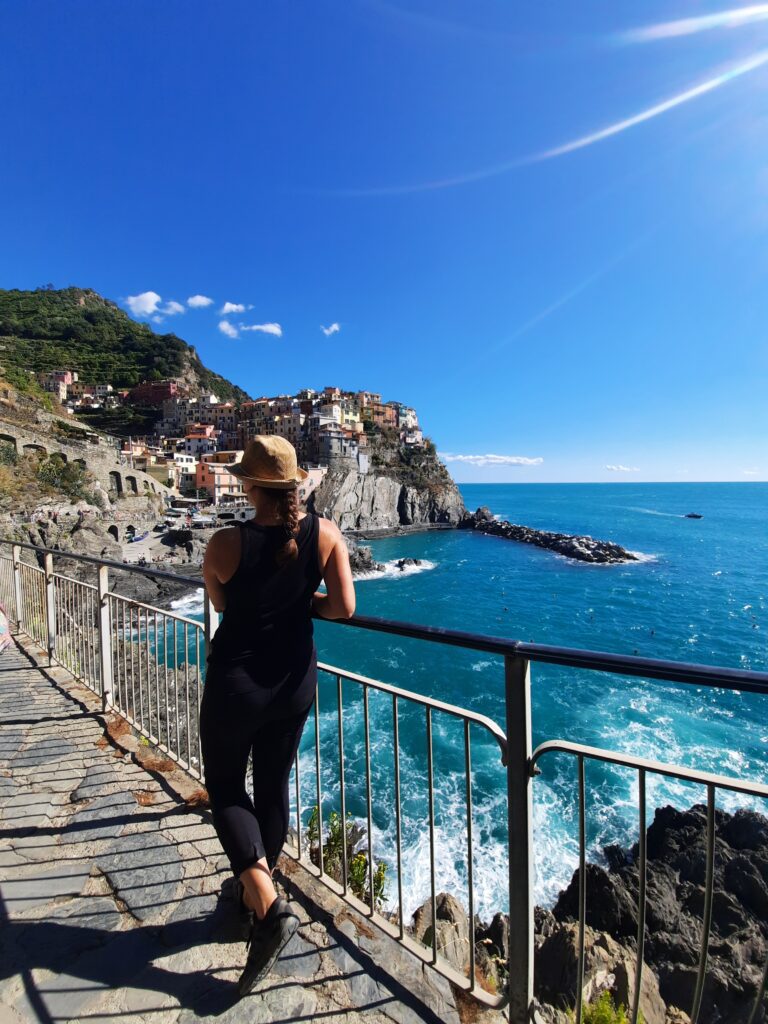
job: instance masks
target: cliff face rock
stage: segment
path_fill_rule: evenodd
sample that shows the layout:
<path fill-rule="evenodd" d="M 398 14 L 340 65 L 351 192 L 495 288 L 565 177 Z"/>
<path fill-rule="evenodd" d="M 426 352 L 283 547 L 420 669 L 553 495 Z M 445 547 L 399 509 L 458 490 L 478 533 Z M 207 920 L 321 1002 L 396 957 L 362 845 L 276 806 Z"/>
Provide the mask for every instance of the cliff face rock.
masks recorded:
<path fill-rule="evenodd" d="M 760 986 L 768 947 L 768 820 L 752 811 L 740 810 L 733 815 L 716 810 L 716 842 L 713 907 L 708 966 L 700 1024 L 723 1024 L 747 1019 Z M 670 1005 L 691 1007 L 695 988 L 704 910 L 706 807 L 699 804 L 683 812 L 668 806 L 658 810 L 647 832 L 647 929 L 645 957 L 657 975 L 661 997 Z M 637 927 L 638 845 L 628 852 L 616 846 L 605 849 L 609 869 L 587 864 L 587 925 L 610 935 L 623 944 L 633 943 Z M 578 871 L 552 911 L 559 921 L 567 922 L 578 914 Z M 764 1005 L 754 1018 L 755 1024 L 767 1020 Z"/>
<path fill-rule="evenodd" d="M 431 481 L 422 487 L 401 482 L 393 476 L 374 473 L 363 474 L 357 471 L 329 471 L 320 486 L 309 498 L 309 508 L 333 520 L 342 531 L 367 531 L 395 529 L 401 526 L 440 524 L 456 526 L 466 511 L 458 490 L 452 480 Z"/>

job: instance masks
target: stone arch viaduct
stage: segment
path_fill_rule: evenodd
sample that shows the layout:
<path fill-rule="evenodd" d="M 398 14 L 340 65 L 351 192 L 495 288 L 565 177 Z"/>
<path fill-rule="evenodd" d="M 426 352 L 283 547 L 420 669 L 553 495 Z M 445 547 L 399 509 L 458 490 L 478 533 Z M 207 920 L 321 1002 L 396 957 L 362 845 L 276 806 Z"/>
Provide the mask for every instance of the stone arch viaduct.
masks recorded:
<path fill-rule="evenodd" d="M 66 461 L 78 464 L 90 472 L 112 500 L 120 497 L 141 496 L 153 493 L 164 495 L 171 493 L 170 489 L 149 475 L 119 462 L 114 449 L 99 441 L 84 441 L 72 439 L 62 439 L 30 429 L 8 420 L 0 420 L 0 443 L 10 444 L 19 455 L 37 452 L 47 455 L 57 454 Z"/>

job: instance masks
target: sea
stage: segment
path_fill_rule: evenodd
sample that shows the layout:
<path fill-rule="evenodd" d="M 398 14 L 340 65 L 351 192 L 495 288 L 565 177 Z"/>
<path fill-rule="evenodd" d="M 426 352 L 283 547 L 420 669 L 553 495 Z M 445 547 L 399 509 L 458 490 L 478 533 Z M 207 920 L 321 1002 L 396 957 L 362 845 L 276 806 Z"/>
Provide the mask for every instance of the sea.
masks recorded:
<path fill-rule="evenodd" d="M 524 641 L 768 672 L 768 483 L 610 484 L 460 484 L 467 509 L 487 506 L 497 517 L 528 526 L 615 541 L 639 555 L 638 562 L 616 565 L 587 565 L 528 545 L 464 531 L 431 531 L 369 542 L 386 571 L 356 579 L 357 613 Z M 443 711 L 431 715 L 434 831 L 430 845 L 426 711 L 405 699 L 398 700 L 398 746 L 401 799 L 401 871 L 397 871 L 392 697 L 369 690 L 367 716 L 370 755 L 366 762 L 366 711 L 360 682 L 344 681 L 341 688 L 346 810 L 367 834 L 367 782 L 370 774 L 372 859 L 386 862 L 385 905 L 394 911 L 401 891 L 405 918 L 430 895 L 430 863 L 434 860 L 437 891 L 447 891 L 468 904 L 467 775 L 462 721 Z M 566 740 L 768 784 L 768 696 L 532 664 L 532 741 Z M 475 712 L 504 728 L 504 671 L 501 657 L 319 621 L 315 629 L 320 662 Z M 509 906 L 505 774 L 496 740 L 483 723 L 470 726 L 474 909 L 485 920 Z M 578 864 L 577 765 L 572 755 L 545 754 L 532 787 L 536 903 L 551 907 Z M 589 761 L 586 772 L 586 830 L 589 859 L 600 863 L 608 844 L 630 847 L 639 835 L 637 772 Z M 338 680 L 332 671 L 320 672 L 317 721 L 309 719 L 300 748 L 299 779 L 302 828 L 318 799 L 315 738 L 320 737 L 320 800 L 325 820 L 340 809 Z M 647 785 L 647 823 L 660 806 L 688 807 L 706 800 L 705 788 L 650 774 Z M 768 813 L 761 800 L 718 790 L 717 805 L 728 812 L 746 806 Z M 181 610 L 199 615 L 200 596 L 194 594 L 178 603 Z M 398 569 L 398 559 L 419 558 L 421 565 Z M 291 782 L 292 816 L 296 816 L 295 772 Z"/>

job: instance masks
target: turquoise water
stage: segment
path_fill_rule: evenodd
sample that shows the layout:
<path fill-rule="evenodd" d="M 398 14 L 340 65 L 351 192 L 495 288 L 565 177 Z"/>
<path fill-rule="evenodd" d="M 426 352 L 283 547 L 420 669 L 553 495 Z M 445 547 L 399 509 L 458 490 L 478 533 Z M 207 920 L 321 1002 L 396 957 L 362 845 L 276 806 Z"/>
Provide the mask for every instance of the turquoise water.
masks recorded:
<path fill-rule="evenodd" d="M 589 566 L 514 542 L 457 531 L 425 533 L 372 542 L 375 558 L 390 564 L 387 574 L 357 581 L 358 613 L 544 643 L 768 671 L 768 484 L 746 484 L 463 485 L 461 491 L 468 509 L 484 504 L 502 518 L 532 526 L 611 539 L 644 556 L 641 562 L 618 566 Z M 561 738 L 768 783 L 768 698 L 536 665 L 532 668 L 533 742 Z M 322 661 L 470 709 L 504 724 L 502 659 L 320 622 L 315 634 Z M 549 904 L 570 878 L 576 861 L 575 763 L 565 755 L 550 755 L 534 785 L 537 901 Z M 494 743 L 472 727 L 473 791 L 478 910 L 487 915 L 507 906 L 505 846 L 506 822 L 504 775 Z M 436 715 L 433 728 L 437 886 L 466 899 L 465 780 L 461 726 Z M 403 886 L 407 912 L 430 894 L 424 713 L 402 709 L 399 727 L 403 785 Z M 636 777 L 627 770 L 589 765 L 587 819 L 590 855 L 597 858 L 604 843 L 633 841 L 638 833 Z M 373 693 L 370 700 L 374 849 L 390 866 L 389 898 L 395 897 L 391 701 Z M 365 765 L 362 703 L 356 686 L 344 684 L 344 731 L 348 807 L 359 820 L 365 817 Z M 335 679 L 324 677 L 320 686 L 323 804 L 325 813 L 339 805 L 336 741 L 337 715 Z M 688 805 L 704 798 L 704 789 L 649 777 L 648 813 L 665 802 Z M 302 743 L 302 806 L 316 802 L 312 721 Z M 398 573 L 390 563 L 404 555 L 424 559 L 424 566 L 410 573 Z M 746 801 L 722 793 L 718 805 L 730 810 Z M 685 512 L 701 512 L 702 520 L 683 519 Z"/>

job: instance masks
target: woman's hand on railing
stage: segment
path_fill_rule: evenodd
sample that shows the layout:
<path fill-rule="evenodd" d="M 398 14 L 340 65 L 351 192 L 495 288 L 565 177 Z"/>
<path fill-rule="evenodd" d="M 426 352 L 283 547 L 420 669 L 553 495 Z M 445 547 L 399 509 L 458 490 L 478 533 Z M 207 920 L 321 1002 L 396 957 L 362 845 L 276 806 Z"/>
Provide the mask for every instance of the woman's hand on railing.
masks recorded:
<path fill-rule="evenodd" d="M 343 536 L 335 524 L 326 520 L 321 520 L 325 543 L 330 543 L 330 549 L 322 571 L 327 593 L 315 592 L 312 604 L 314 614 L 324 619 L 349 619 L 354 615 L 356 603 L 355 590 L 350 566 L 348 549 Z"/>
<path fill-rule="evenodd" d="M 354 595 L 352 601 L 351 606 L 340 601 L 334 602 L 331 596 L 317 591 L 313 596 L 312 607 L 313 614 L 318 617 L 330 620 L 344 619 L 348 619 L 352 617 L 355 609 Z"/>

